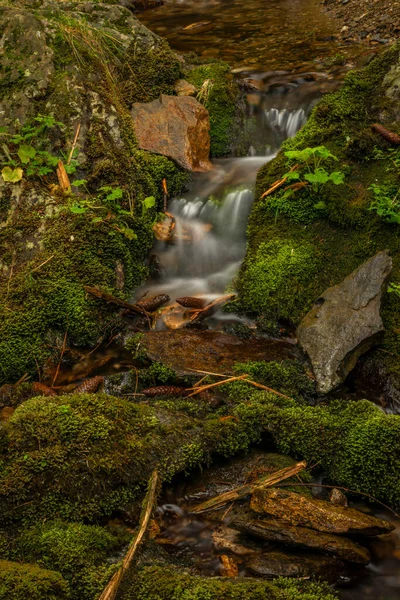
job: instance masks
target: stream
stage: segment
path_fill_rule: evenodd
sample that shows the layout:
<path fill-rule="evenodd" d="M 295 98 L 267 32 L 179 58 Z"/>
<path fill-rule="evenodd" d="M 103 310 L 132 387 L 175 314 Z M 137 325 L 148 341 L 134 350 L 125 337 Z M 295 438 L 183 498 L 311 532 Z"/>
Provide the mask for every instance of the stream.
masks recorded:
<path fill-rule="evenodd" d="M 201 296 L 211 301 L 229 290 L 245 254 L 247 220 L 254 198 L 254 185 L 258 169 L 277 154 L 284 139 L 294 136 L 305 123 L 318 98 L 338 87 L 346 71 L 357 62 L 357 57 L 368 52 L 366 48 L 341 42 L 336 34 L 339 26 L 324 15 L 317 0 L 250 0 L 246 2 L 219 0 L 166 0 L 164 6 L 141 13 L 139 18 L 146 26 L 167 39 L 171 46 L 179 52 L 195 52 L 203 58 L 217 58 L 229 62 L 236 77 L 251 79 L 256 89 L 246 95 L 247 124 L 253 123 L 246 156 L 221 159 L 213 161 L 213 172 L 196 176 L 191 189 L 184 197 L 171 199 L 168 209 L 176 219 L 179 234 L 174 245 L 156 241 L 152 254 L 160 269 L 158 277 L 149 280 L 136 294 L 136 298 L 168 293 L 172 307 L 176 298 L 184 296 Z M 339 588 L 341 600 L 394 600 L 399 597 L 400 581 L 400 520 L 384 509 L 373 507 L 373 513 L 394 523 L 397 530 L 370 543 L 371 558 L 370 565 L 351 576 L 343 575 Z M 219 575 L 218 560 L 213 549 L 212 534 L 216 526 L 200 518 L 191 518 L 183 511 L 182 489 L 175 488 L 166 489 L 164 508 L 159 508 L 164 520 L 165 535 L 178 553 L 187 553 L 201 562 L 204 574 Z M 227 320 L 240 321 L 252 326 L 250 320 L 220 311 L 205 322 L 210 329 L 221 329 Z M 189 482 L 195 480 L 201 488 L 202 474 L 196 473 Z M 156 329 L 166 329 L 166 322 L 160 319 Z M 371 507 L 361 502 L 357 507 L 370 512 Z"/>

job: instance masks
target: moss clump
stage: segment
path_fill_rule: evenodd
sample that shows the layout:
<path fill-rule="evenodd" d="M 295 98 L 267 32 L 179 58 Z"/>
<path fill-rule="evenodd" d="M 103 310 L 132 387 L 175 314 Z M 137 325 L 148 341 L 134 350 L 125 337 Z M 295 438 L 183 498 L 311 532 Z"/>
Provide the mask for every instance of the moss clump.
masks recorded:
<path fill-rule="evenodd" d="M 235 365 L 235 373 L 238 374 L 248 373 L 250 379 L 276 390 L 291 397 L 299 399 L 311 397 L 315 395 L 315 386 L 314 382 L 307 374 L 304 365 L 299 361 L 287 359 L 280 362 L 273 361 L 267 362 L 248 362 Z M 239 386 L 246 385 L 241 382 L 234 382 Z"/>
<path fill-rule="evenodd" d="M 110 564 L 109 557 L 121 551 L 122 545 L 130 541 L 130 535 L 117 531 L 111 531 L 101 527 L 56 521 L 40 524 L 23 530 L 14 544 L 13 557 L 24 562 L 34 563 L 42 567 L 56 570 L 61 573 L 70 586 L 71 592 L 71 599 L 82 600 L 92 600 L 100 595 L 116 568 L 116 564 Z"/>
<path fill-rule="evenodd" d="M 394 132 L 398 130 L 395 117 L 395 106 L 385 94 L 388 85 L 384 77 L 398 60 L 399 44 L 374 59 L 363 71 L 349 73 L 341 90 L 322 99 L 314 109 L 307 124 L 294 138 L 286 140 L 278 157 L 260 170 L 257 181 L 256 198 L 249 221 L 247 253 L 237 283 L 243 310 L 261 315 L 269 330 L 274 331 L 274 324 L 288 321 L 295 327 L 325 289 L 340 282 L 363 262 L 379 251 L 389 248 L 393 261 L 393 281 L 400 281 L 400 228 L 395 224 L 386 222 L 370 209 L 373 198 L 370 188 L 372 184 L 398 187 L 400 183 L 400 170 L 393 168 L 393 154 L 384 140 L 370 129 L 371 124 L 378 121 Z M 261 195 L 288 170 L 288 161 L 283 152 L 324 145 L 339 160 L 326 168 L 345 173 L 344 185 L 328 184 L 321 185 L 317 193 L 311 193 L 307 188 L 296 191 L 293 196 L 285 199 L 279 193 L 260 199 Z M 384 300 L 383 319 L 387 331 L 383 345 L 389 352 L 387 359 L 393 369 L 397 369 L 400 355 L 400 314 L 398 298 L 389 297 Z"/>
<path fill-rule="evenodd" d="M 32 600 L 66 600 L 70 597 L 68 584 L 59 573 L 51 570 L 46 570 L 34 565 L 24 564 L 0 560 L 0 600 L 25 600 L 28 598 Z"/>
<path fill-rule="evenodd" d="M 217 157 L 230 154 L 234 146 L 235 137 L 236 105 L 238 97 L 238 89 L 230 74 L 230 66 L 225 63 L 217 62 L 195 67 L 185 73 L 186 79 L 195 86 L 199 90 L 197 98 L 208 110 L 210 117 L 211 156 Z"/>
<path fill-rule="evenodd" d="M 184 573 L 177 572 L 167 567 L 152 566 L 142 569 L 136 576 L 129 589 L 123 596 L 123 600 L 169 600 L 173 598 L 177 600 L 312 600 L 334 600 L 338 597 L 327 584 L 302 581 L 285 578 L 280 578 L 272 582 L 251 580 L 253 579 L 241 580 L 197 577 Z"/>

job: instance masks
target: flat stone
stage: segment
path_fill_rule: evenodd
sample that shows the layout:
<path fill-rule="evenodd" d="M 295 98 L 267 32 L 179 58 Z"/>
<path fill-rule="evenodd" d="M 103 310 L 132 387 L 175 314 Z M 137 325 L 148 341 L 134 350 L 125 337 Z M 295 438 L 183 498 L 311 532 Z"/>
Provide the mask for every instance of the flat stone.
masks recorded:
<path fill-rule="evenodd" d="M 371 559 L 367 549 L 347 538 L 325 533 L 304 527 L 288 525 L 282 522 L 274 520 L 264 520 L 260 519 L 251 521 L 241 528 L 244 533 L 247 533 L 268 541 L 277 542 L 290 546 L 308 548 L 326 553 L 333 554 L 349 562 L 367 565 Z"/>
<path fill-rule="evenodd" d="M 322 577 L 326 580 L 333 581 L 338 578 L 343 567 L 343 563 L 336 558 L 332 557 L 311 554 L 303 556 L 291 555 L 280 552 L 267 552 L 250 558 L 246 565 L 247 569 L 257 576 L 272 578 L 270 577 Z"/>
<path fill-rule="evenodd" d="M 391 523 L 366 514 L 355 509 L 336 505 L 326 501 L 309 498 L 293 492 L 276 489 L 267 489 L 257 488 L 252 495 L 250 508 L 259 513 L 271 515 L 294 526 L 301 526 L 328 533 L 343 534 L 379 535 L 393 531 L 394 527 Z"/>
<path fill-rule="evenodd" d="M 296 356 L 296 346 L 288 342 L 263 338 L 240 339 L 235 336 L 215 331 L 202 331 L 182 329 L 170 331 L 152 331 L 143 333 L 142 345 L 151 359 L 165 364 L 181 375 L 193 374 L 193 369 L 231 374 L 235 363 L 249 361 L 279 361 Z"/>
<path fill-rule="evenodd" d="M 234 529 L 222 525 L 213 532 L 212 537 L 215 550 L 225 553 L 227 552 L 236 554 L 238 556 L 247 556 L 255 553 L 258 549 L 243 544 L 240 540 L 240 532 Z"/>
<path fill-rule="evenodd" d="M 136 136 L 140 148 L 166 156 L 176 162 L 185 169 L 196 171 L 206 171 L 212 168 L 209 158 L 210 144 L 209 128 L 210 128 L 208 111 L 195 98 L 187 96 L 173 96 L 161 95 L 159 99 L 146 103 L 134 103 L 131 112 Z"/>
<path fill-rule="evenodd" d="M 365 262 L 339 284 L 327 289 L 316 302 L 310 312 L 304 317 L 297 330 L 299 343 L 309 356 L 317 382 L 318 390 L 326 394 L 340 384 L 354 367 L 360 355 L 370 349 L 379 339 L 384 328 L 380 313 L 381 300 L 392 268 L 392 260 L 386 251 L 382 251 Z"/>

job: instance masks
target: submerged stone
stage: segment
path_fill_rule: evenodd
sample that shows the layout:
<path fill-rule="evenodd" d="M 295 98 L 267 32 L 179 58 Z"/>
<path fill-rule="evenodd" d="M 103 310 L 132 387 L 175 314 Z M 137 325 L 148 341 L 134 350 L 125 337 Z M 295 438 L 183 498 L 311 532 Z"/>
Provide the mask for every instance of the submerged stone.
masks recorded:
<path fill-rule="evenodd" d="M 297 330 L 299 342 L 310 358 L 320 392 L 327 393 L 340 384 L 354 367 L 359 356 L 370 348 L 378 339 L 384 328 L 380 313 L 382 295 L 392 268 L 392 260 L 386 251 L 378 253 L 364 263 L 339 284 L 329 288 L 318 299 L 309 313 L 304 317 Z"/>
<path fill-rule="evenodd" d="M 342 562 L 332 557 L 322 557 L 316 554 L 308 554 L 303 556 L 286 554 L 282 552 L 267 552 L 253 557 L 247 562 L 246 567 L 254 574 L 263 577 L 321 577 L 325 580 L 333 581 L 337 580 L 343 567 Z"/>
<path fill-rule="evenodd" d="M 288 358 L 294 358 L 296 350 L 294 345 L 288 342 L 263 338 L 239 339 L 235 336 L 215 331 L 177 330 L 173 331 L 152 331 L 143 333 L 142 345 L 146 350 L 149 357 L 153 360 L 161 362 L 181 374 L 193 374 L 193 369 L 215 372 L 217 368 L 224 373 L 230 373 L 235 363 L 247 361 L 263 361 L 281 360 Z"/>
<path fill-rule="evenodd" d="M 186 169 L 197 171 L 206 171 L 212 168 L 209 161 L 210 143 L 209 131 L 210 127 L 208 112 L 196 99 L 188 96 L 171 97 L 162 94 L 159 99 L 149 103 L 135 103 L 132 108 L 132 115 L 136 135 L 140 148 L 149 151 L 166 156 L 173 160 Z"/>
<path fill-rule="evenodd" d="M 250 507 L 256 512 L 271 515 L 295 526 L 303 526 L 322 532 L 341 534 L 377 535 L 391 532 L 395 528 L 392 524 L 384 520 L 366 514 L 355 509 L 332 504 L 326 501 L 309 498 L 293 492 L 276 489 L 268 489 L 256 488 L 252 495 Z"/>

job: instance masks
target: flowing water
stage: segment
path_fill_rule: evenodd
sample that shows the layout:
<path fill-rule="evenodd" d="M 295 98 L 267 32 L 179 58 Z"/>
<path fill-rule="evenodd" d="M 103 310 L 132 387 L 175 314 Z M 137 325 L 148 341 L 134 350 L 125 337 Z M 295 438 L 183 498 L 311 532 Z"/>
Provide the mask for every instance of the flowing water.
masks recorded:
<path fill-rule="evenodd" d="M 311 110 L 320 94 L 316 85 L 296 76 L 296 82 L 278 91 L 259 92 L 257 105 L 247 104 L 247 123 L 252 125 L 252 135 L 247 147 L 247 156 L 215 160 L 213 171 L 198 176 L 191 191 L 184 197 L 172 199 L 167 210 L 176 217 L 175 243 L 157 242 L 152 250 L 161 268 L 161 276 L 156 281 L 150 280 L 136 293 L 139 298 L 146 292 L 150 295 L 169 294 L 172 304 L 177 297 L 202 295 L 210 301 L 225 293 L 238 270 L 245 254 L 247 221 L 254 198 L 254 187 L 256 175 L 260 167 L 276 155 L 283 140 L 294 135 L 304 125 Z M 223 315 L 220 311 L 217 321 L 224 320 Z M 158 327 L 163 328 L 163 323 L 159 322 Z"/>

